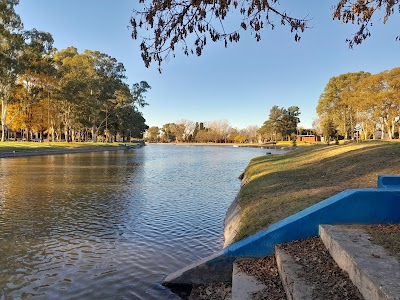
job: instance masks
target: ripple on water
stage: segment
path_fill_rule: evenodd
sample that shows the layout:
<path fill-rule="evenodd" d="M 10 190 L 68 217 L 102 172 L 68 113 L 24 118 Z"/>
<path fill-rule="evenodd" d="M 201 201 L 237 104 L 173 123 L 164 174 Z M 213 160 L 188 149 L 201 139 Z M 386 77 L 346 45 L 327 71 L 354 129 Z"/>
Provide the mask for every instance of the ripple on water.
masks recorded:
<path fill-rule="evenodd" d="M 179 299 L 160 284 L 167 274 L 217 250 L 222 246 L 223 220 L 227 208 L 236 195 L 240 183 L 237 178 L 252 157 L 264 154 L 261 149 L 247 149 L 211 147 L 181 147 L 153 145 L 134 151 L 107 152 L 0 160 L 0 177 L 3 191 L 0 196 L 0 299 L 57 299 Z"/>

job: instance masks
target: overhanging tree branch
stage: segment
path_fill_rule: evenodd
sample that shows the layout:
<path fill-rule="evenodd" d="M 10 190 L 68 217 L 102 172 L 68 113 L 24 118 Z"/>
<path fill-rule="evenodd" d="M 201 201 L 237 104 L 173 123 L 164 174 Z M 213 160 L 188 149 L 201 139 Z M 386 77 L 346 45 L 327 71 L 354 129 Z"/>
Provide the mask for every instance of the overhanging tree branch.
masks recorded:
<path fill-rule="evenodd" d="M 177 49 L 178 44 L 183 43 L 182 51 L 185 55 L 194 54 L 200 56 L 207 42 L 207 36 L 214 42 L 223 42 L 227 48 L 229 43 L 238 42 L 240 38 L 240 31 L 247 30 L 254 34 L 255 39 L 259 41 L 264 28 L 269 27 L 272 31 L 276 26 L 271 17 L 273 15 L 278 17 L 282 26 L 289 26 L 296 42 L 300 40 L 300 33 L 306 29 L 308 20 L 295 18 L 277 9 L 279 5 L 278 0 L 244 0 L 239 3 L 237 0 L 151 0 L 147 1 L 141 0 L 144 6 L 143 11 L 135 10 L 131 19 L 132 31 L 132 39 L 139 40 L 138 31 L 142 29 L 149 31 L 151 35 L 139 37 L 143 40 L 140 42 L 141 56 L 147 68 L 153 60 L 157 63 L 160 71 L 162 62 L 173 52 Z M 230 12 L 238 12 L 242 17 L 238 28 L 226 33 L 224 24 Z"/>

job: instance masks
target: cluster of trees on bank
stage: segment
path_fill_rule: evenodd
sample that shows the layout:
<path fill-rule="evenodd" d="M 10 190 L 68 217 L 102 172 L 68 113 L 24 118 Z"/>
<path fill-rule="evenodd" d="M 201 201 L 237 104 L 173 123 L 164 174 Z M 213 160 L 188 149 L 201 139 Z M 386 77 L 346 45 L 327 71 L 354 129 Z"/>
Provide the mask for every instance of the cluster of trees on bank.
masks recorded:
<path fill-rule="evenodd" d="M 327 139 L 337 138 L 341 136 L 346 139 L 354 137 L 355 133 L 360 138 L 366 139 L 377 138 L 376 134 L 379 132 L 381 139 L 387 138 L 391 139 L 399 137 L 400 95 L 400 68 L 396 68 L 375 74 L 364 72 L 347 73 L 331 78 L 325 88 L 323 93 L 320 97 L 317 108 L 319 126 Z"/>
<path fill-rule="evenodd" d="M 147 131 L 146 136 L 146 140 L 150 142 L 194 142 L 205 143 L 209 142 L 222 143 L 245 143 L 243 142 L 256 143 L 259 141 L 258 126 L 249 126 L 246 128 L 240 130 L 232 127 L 228 121 L 224 120 L 219 120 L 207 122 L 196 122 L 188 120 L 180 120 L 174 123 L 169 123 L 165 124 L 160 128 L 156 126 L 150 127 Z"/>
<path fill-rule="evenodd" d="M 264 140 L 276 141 L 279 140 L 288 140 L 293 139 L 298 132 L 298 125 L 300 122 L 299 115 L 301 114 L 298 106 L 292 106 L 287 109 L 283 107 L 279 107 L 275 105 L 270 109 L 269 119 L 264 122 L 262 126 L 258 131 Z"/>
<path fill-rule="evenodd" d="M 126 81 L 125 68 L 123 64 L 107 54 L 96 51 L 85 50 L 82 54 L 73 46 L 59 51 L 53 47 L 52 34 L 34 29 L 25 31 L 20 18 L 14 9 L 19 0 L 9 0 L 0 2 L 0 63 L 1 141 L 11 137 L 16 138 L 16 133 L 20 133 L 20 138 L 28 140 L 45 137 L 53 140 L 79 141 L 103 139 L 109 141 L 115 140 L 118 136 L 123 140 L 127 137 L 141 137 L 148 127 L 138 108 L 146 105 L 145 94 L 151 88 L 147 82 L 142 81 L 130 87 Z"/>

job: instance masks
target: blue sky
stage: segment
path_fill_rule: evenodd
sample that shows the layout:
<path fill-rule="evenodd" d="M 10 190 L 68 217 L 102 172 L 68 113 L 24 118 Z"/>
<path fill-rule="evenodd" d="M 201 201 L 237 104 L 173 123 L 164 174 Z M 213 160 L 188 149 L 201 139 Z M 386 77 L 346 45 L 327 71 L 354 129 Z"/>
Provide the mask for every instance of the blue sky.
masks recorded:
<path fill-rule="evenodd" d="M 399 66 L 400 42 L 396 42 L 395 38 L 399 33 L 399 13 L 395 14 L 385 26 L 378 17 L 372 29 L 372 37 L 351 51 L 345 41 L 356 31 L 357 27 L 332 20 L 331 6 L 336 2 L 331 0 L 280 1 L 283 9 L 297 17 L 309 17 L 312 28 L 303 34 L 300 44 L 295 42 L 288 28 L 278 27 L 273 31 L 264 32 L 261 42 L 257 42 L 249 35 L 241 34 L 242 38 L 239 43 L 230 45 L 226 50 L 222 44 L 208 43 L 201 57 L 192 56 L 172 58 L 162 66 L 164 72 L 160 75 L 155 64 L 146 69 L 141 59 L 139 49 L 139 41 L 133 41 L 128 27 L 132 9 L 140 7 L 137 0 L 21 0 L 16 9 L 20 15 L 26 29 L 35 28 L 52 33 L 55 41 L 54 46 L 60 49 L 75 45 L 81 53 L 84 49 L 97 50 L 109 54 L 125 65 L 129 84 L 145 80 L 153 87 L 146 97 L 150 105 L 142 110 L 149 126 L 159 126 L 182 119 L 197 121 L 228 120 L 233 127 L 244 128 L 249 125 L 261 125 L 268 117 L 270 108 L 274 105 L 286 108 L 293 105 L 299 106 L 301 113 L 299 125 L 306 128 L 311 127 L 313 119 L 317 117 L 315 110 L 319 97 L 330 77 L 349 72 L 364 71 L 375 73 Z"/>

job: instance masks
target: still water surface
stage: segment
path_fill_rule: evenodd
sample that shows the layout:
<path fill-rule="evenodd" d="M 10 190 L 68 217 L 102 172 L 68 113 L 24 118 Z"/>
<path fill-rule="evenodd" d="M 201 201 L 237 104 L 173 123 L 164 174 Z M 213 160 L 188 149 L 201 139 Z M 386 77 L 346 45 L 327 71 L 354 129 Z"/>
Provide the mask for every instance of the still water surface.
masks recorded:
<path fill-rule="evenodd" d="M 221 249 L 223 242 L 223 220 L 227 209 L 239 190 L 240 182 L 237 178 L 252 158 L 264 154 L 266 150 L 251 148 L 151 145 L 140 149 L 112 152 L 75 154 L 9 159 L 0 159 L 0 299 L 180 299 L 160 284 L 167 274 Z"/>

